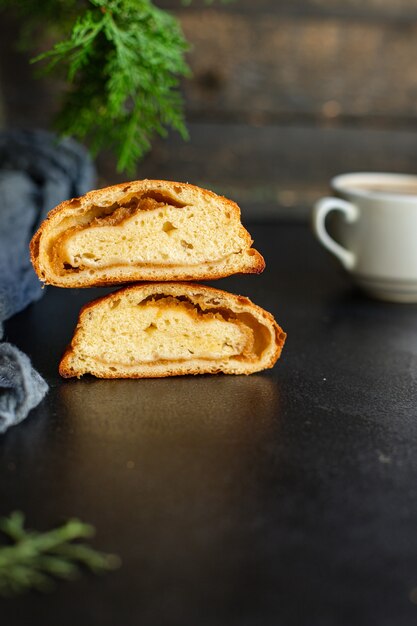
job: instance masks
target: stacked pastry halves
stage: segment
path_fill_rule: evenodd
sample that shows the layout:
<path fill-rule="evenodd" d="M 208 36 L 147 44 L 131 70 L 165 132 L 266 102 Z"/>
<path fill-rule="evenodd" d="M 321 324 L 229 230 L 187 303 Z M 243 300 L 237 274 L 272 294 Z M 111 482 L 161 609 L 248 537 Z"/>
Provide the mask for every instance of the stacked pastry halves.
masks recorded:
<path fill-rule="evenodd" d="M 261 273 L 265 266 L 264 259 L 252 246 L 251 237 L 241 224 L 239 207 L 233 202 L 192 185 L 174 182 L 143 180 L 105 188 L 62 203 L 48 215 L 31 242 L 32 262 L 41 282 L 61 287 L 85 287 L 117 285 L 141 281 L 147 282 L 125 287 L 87 305 L 82 309 L 73 338 L 60 363 L 60 374 L 65 377 L 78 377 L 86 373 L 105 378 L 132 378 L 211 373 L 249 374 L 273 366 L 280 355 L 286 336 L 270 314 L 243 297 L 187 281 L 216 279 L 236 273 Z"/>

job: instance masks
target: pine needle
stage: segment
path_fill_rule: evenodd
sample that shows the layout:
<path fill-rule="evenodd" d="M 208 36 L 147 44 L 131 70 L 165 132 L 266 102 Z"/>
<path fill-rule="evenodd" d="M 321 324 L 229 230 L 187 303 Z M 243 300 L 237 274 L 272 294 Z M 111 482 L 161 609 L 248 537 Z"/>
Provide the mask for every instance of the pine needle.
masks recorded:
<path fill-rule="evenodd" d="M 40 591 L 47 591 L 54 587 L 55 579 L 71 580 L 79 576 L 81 566 L 95 573 L 100 573 L 112 570 L 120 566 L 120 559 L 115 555 L 100 553 L 84 543 L 76 541 L 91 538 L 95 532 L 94 527 L 75 519 L 70 520 L 61 527 L 42 533 L 24 529 L 24 515 L 20 512 L 14 512 L 8 517 L 0 518 L 0 532 L 9 539 L 9 543 L 0 547 L 0 595 L 7 596 L 14 596 L 33 589 Z"/>

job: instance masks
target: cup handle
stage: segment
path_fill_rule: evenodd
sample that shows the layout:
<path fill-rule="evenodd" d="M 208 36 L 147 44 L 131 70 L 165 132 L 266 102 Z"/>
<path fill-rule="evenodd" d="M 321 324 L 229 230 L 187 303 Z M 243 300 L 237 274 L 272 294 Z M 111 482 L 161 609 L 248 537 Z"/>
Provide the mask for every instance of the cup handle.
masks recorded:
<path fill-rule="evenodd" d="M 313 212 L 313 226 L 315 234 L 323 245 L 340 260 L 343 266 L 348 270 L 352 270 L 356 262 L 356 258 L 354 254 L 332 239 L 326 230 L 325 223 L 326 218 L 329 213 L 334 210 L 342 212 L 347 222 L 352 223 L 358 219 L 359 215 L 358 209 L 354 204 L 338 198 L 330 197 L 320 199 L 315 205 Z"/>

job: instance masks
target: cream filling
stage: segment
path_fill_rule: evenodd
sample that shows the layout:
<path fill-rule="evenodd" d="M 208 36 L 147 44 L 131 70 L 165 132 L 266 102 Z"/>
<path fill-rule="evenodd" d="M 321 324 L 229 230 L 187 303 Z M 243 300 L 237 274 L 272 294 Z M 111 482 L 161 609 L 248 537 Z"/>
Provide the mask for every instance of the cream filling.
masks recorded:
<path fill-rule="evenodd" d="M 237 228 L 230 229 L 231 214 L 227 212 L 217 212 L 213 215 L 205 209 L 190 205 L 180 208 L 167 205 L 161 205 L 156 208 L 144 211 L 139 209 L 130 214 L 118 224 L 108 224 L 105 219 L 89 225 L 73 228 L 61 235 L 57 242 L 55 253 L 65 269 L 101 269 L 119 265 L 178 265 L 183 266 L 217 262 L 241 251 L 244 244 Z M 232 232 L 232 236 L 225 237 L 225 230 Z"/>
<path fill-rule="evenodd" d="M 106 308 L 99 307 L 90 311 L 83 325 L 85 330 L 78 355 L 81 360 L 92 358 L 108 365 L 115 364 L 127 366 L 137 363 L 153 363 L 161 361 L 178 361 L 198 359 L 215 360 L 246 355 L 250 358 L 254 345 L 254 331 L 235 317 L 227 319 L 220 313 L 209 311 L 202 311 L 190 303 L 171 297 L 164 297 L 157 300 L 152 300 L 136 305 L 132 303 L 123 303 L 119 300 L 112 300 Z"/>

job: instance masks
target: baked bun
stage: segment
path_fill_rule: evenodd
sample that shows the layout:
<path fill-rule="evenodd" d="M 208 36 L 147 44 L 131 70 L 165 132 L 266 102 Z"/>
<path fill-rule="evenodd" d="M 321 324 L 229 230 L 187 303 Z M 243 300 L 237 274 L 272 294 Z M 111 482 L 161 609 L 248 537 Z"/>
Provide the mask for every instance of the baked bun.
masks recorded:
<path fill-rule="evenodd" d="M 250 374 L 273 366 L 280 355 L 286 336 L 270 314 L 254 304 L 249 299 L 205 286 L 187 283 L 150 283 L 125 287 L 87 305 L 82 309 L 72 341 L 61 361 L 59 370 L 62 377 L 78 377 L 88 373 L 100 378 L 133 378 L 162 377 L 187 374 L 212 374 L 222 372 L 228 374 Z"/>
<path fill-rule="evenodd" d="M 164 181 L 143 180 L 108 187 L 62 203 L 51 212 L 32 239 L 31 246 L 32 262 L 41 282 L 61 287 L 89 287 L 138 281 L 201 280 L 217 279 L 236 273 L 261 273 L 265 266 L 263 257 L 251 247 L 252 239 L 240 222 L 240 208 L 233 202 L 211 192 L 189 184 Z"/>

